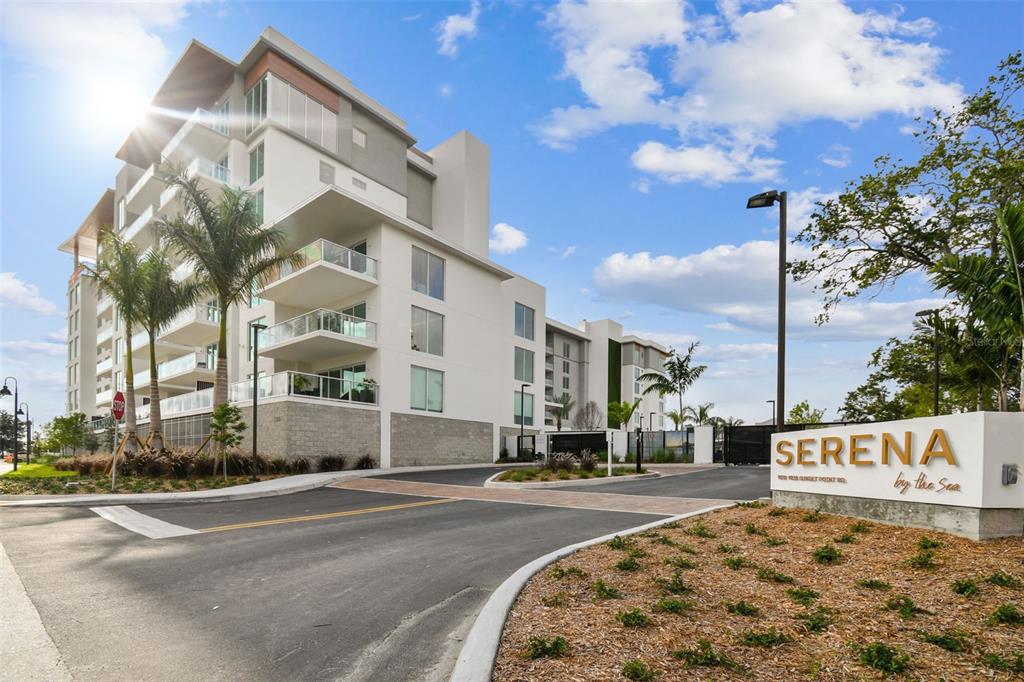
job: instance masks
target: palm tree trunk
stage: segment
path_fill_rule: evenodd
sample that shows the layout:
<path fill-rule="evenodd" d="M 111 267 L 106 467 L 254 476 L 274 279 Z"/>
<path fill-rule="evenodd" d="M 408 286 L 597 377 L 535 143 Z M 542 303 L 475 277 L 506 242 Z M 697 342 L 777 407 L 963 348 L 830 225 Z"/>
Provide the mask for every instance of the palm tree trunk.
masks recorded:
<path fill-rule="evenodd" d="M 149 344 L 150 380 L 149 384 L 150 402 L 150 448 L 154 450 L 164 450 L 164 444 L 162 434 L 162 421 L 160 407 L 158 376 L 158 370 L 156 362 L 155 343 L 156 336 L 153 330 L 148 330 Z"/>
<path fill-rule="evenodd" d="M 219 332 L 217 352 L 217 362 L 213 400 L 213 408 L 228 402 L 228 378 L 227 355 L 227 306 L 221 303 L 219 313 Z"/>
<path fill-rule="evenodd" d="M 132 326 L 126 319 L 125 324 L 125 340 L 126 352 L 125 375 L 125 399 L 126 441 L 124 453 L 135 453 L 138 449 L 136 411 L 133 367 L 132 344 Z"/>

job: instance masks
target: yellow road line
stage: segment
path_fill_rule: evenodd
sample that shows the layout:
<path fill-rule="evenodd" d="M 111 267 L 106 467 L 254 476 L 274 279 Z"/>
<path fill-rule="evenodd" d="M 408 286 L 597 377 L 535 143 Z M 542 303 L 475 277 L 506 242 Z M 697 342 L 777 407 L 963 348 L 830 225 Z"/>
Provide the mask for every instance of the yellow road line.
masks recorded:
<path fill-rule="evenodd" d="M 210 527 L 199 529 L 200 532 L 207 533 L 259 527 L 320 520 L 374 513 L 429 506 L 459 501 L 452 498 L 442 498 L 421 502 L 401 504 L 336 512 L 312 515 L 282 518 Z"/>

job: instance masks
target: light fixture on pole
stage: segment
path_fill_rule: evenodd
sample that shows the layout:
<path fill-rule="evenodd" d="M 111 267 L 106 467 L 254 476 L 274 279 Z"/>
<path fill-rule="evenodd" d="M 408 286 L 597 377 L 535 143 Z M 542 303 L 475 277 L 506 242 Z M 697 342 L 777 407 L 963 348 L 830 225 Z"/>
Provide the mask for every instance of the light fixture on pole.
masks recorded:
<path fill-rule="evenodd" d="M 267 329 L 266 325 L 259 323 L 250 323 L 252 338 L 253 361 L 252 412 L 252 467 L 251 480 L 254 482 L 258 480 L 258 458 L 257 453 L 258 431 L 258 395 L 259 391 L 258 350 L 259 334 Z"/>
<path fill-rule="evenodd" d="M 643 414 L 639 412 L 638 416 L 639 422 L 639 426 L 637 430 L 637 435 L 636 444 L 637 448 L 636 461 L 636 473 L 640 473 L 642 469 L 643 441 Z"/>
<path fill-rule="evenodd" d="M 785 331 L 786 299 L 786 279 L 787 259 L 786 255 L 787 235 L 787 191 L 770 190 L 750 197 L 747 202 L 747 209 L 772 207 L 777 201 L 779 205 L 779 242 L 778 265 L 778 298 L 777 363 L 777 395 L 775 407 L 775 428 L 780 431 L 785 425 Z"/>
<path fill-rule="evenodd" d="M 14 420 L 14 437 L 13 460 L 13 469 L 17 471 L 19 462 L 18 429 L 18 415 L 19 411 L 18 404 L 18 382 L 15 377 L 9 376 L 4 379 L 3 385 L 0 389 L 0 397 L 12 396 L 12 393 L 7 384 L 9 380 L 14 382 L 14 390 L 13 395 L 15 403 Z"/>
<path fill-rule="evenodd" d="M 940 392 L 939 388 L 940 380 L 940 350 L 938 326 L 940 309 L 927 309 L 915 313 L 915 317 L 926 318 L 930 317 L 933 334 L 933 412 L 934 416 L 939 416 L 939 404 Z"/>
<path fill-rule="evenodd" d="M 26 464 L 31 464 L 31 422 L 29 414 L 29 408 L 27 404 L 23 402 L 19 406 L 24 409 L 26 436 Z M 17 412 L 21 414 L 23 410 L 19 409 Z"/>

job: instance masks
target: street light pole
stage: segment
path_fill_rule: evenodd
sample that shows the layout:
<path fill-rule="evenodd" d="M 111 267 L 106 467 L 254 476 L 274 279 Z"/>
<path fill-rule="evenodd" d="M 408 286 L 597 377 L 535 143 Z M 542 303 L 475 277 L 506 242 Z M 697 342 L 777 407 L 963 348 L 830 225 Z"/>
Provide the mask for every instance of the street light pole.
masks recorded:
<path fill-rule="evenodd" d="M 640 473 L 642 469 L 643 441 L 643 413 L 638 414 L 639 420 L 639 426 L 637 436 L 637 440 L 636 473 Z"/>
<path fill-rule="evenodd" d="M 520 436 L 517 448 L 517 459 L 521 457 L 525 436 L 525 389 L 529 384 L 523 383 L 521 384 L 520 399 Z"/>
<path fill-rule="evenodd" d="M 26 464 L 30 464 L 31 450 L 31 425 L 28 403 L 22 403 L 20 404 L 24 409 L 26 433 Z"/>
<path fill-rule="evenodd" d="M 779 233 L 778 278 L 777 367 L 777 396 L 775 406 L 775 430 L 781 430 L 785 424 L 785 338 L 786 316 L 787 226 L 787 192 L 772 190 L 748 198 L 747 209 L 770 207 L 778 200 L 779 206 Z"/>
<path fill-rule="evenodd" d="M 258 359 L 258 341 L 260 332 L 268 329 L 266 325 L 258 323 L 251 324 L 252 336 L 253 360 L 253 387 L 252 410 L 252 469 L 251 480 L 254 482 L 258 480 L 258 461 L 257 454 L 258 432 L 258 404 L 259 382 Z"/>
<path fill-rule="evenodd" d="M 19 408 L 18 389 L 18 381 L 14 376 L 9 376 L 4 379 L 3 385 L 0 389 L 0 397 L 13 395 L 7 385 L 8 381 L 14 381 L 14 392 L 13 394 L 15 406 L 14 413 L 14 432 L 13 469 L 17 471 L 19 462 L 18 443 L 18 412 Z"/>

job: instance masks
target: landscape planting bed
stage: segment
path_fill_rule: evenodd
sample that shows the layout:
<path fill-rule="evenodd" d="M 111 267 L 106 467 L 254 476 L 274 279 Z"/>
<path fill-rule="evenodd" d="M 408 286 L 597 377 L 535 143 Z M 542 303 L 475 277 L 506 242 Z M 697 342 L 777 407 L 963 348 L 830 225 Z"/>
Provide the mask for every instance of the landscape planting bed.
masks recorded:
<path fill-rule="evenodd" d="M 850 518 L 754 504 L 725 510 L 583 550 L 546 568 L 527 584 L 507 620 L 494 673 L 494 680 L 710 680 L 877 679 L 887 676 L 871 664 L 893 671 L 902 669 L 905 680 L 1021 679 L 1024 675 L 1024 621 L 1024 574 L 1024 541 L 1020 538 L 978 542 L 939 533 L 864 522 Z"/>

